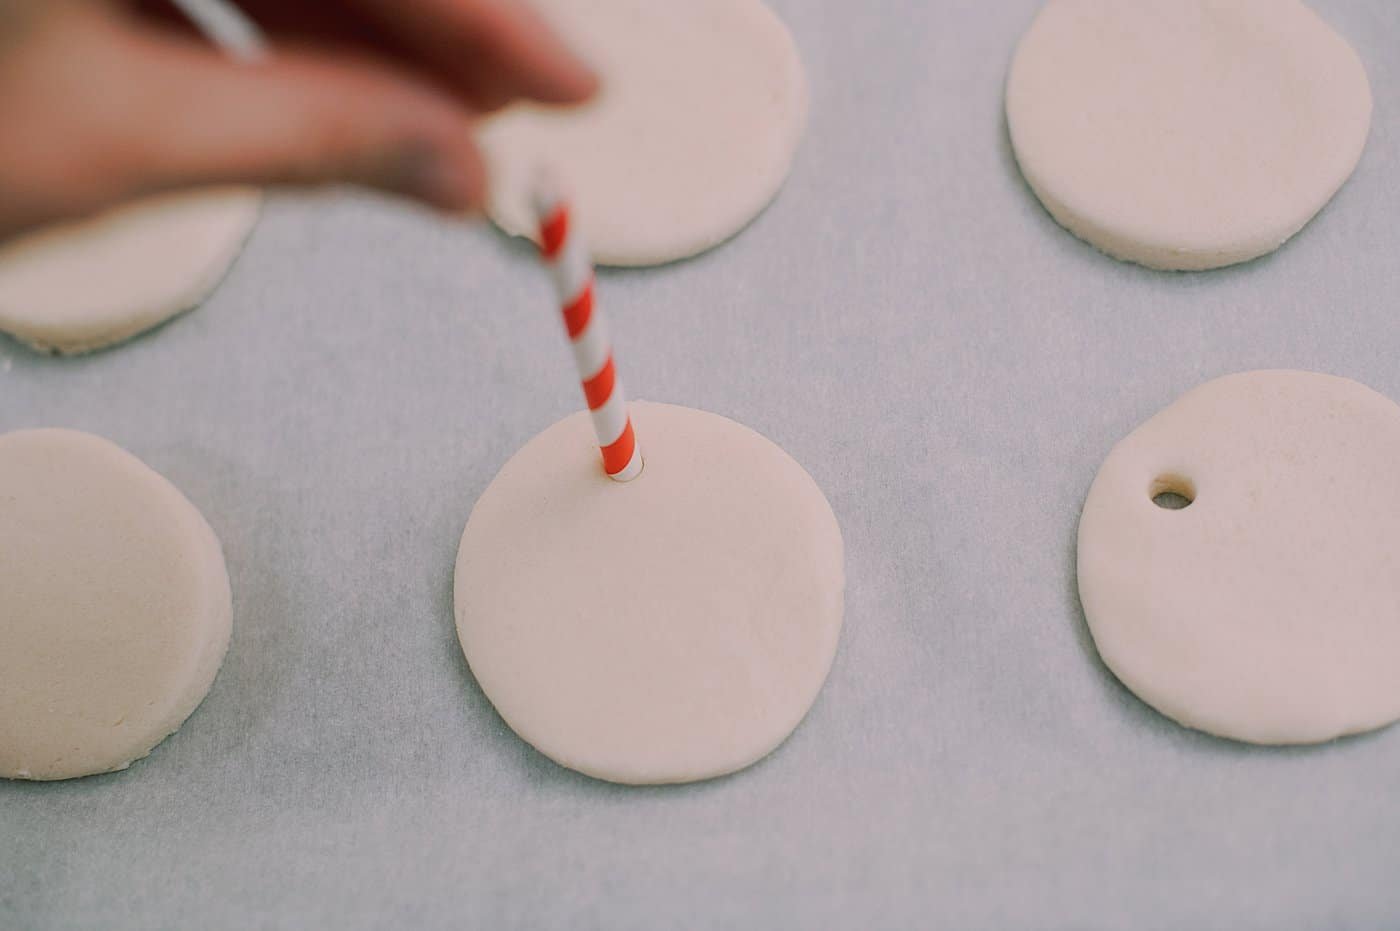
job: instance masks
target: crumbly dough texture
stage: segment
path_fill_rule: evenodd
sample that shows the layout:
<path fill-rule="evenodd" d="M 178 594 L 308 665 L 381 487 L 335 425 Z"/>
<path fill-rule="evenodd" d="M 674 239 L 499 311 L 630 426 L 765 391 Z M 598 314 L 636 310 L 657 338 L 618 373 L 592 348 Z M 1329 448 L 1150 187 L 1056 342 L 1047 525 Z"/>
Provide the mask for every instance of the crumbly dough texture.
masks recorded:
<path fill-rule="evenodd" d="M 231 601 L 229 582 L 218 539 L 198 511 L 173 485 L 132 456 L 104 439 L 70 430 L 43 429 L 0 434 L 0 777 L 49 781 L 118 770 L 143 757 L 180 726 L 205 696 L 223 659 L 230 637 Z"/>
<path fill-rule="evenodd" d="M 460 641 L 475 677 L 503 718 L 523 739 L 560 764 L 601 779 L 632 784 L 680 783 L 731 773 L 767 755 L 794 729 L 812 704 L 832 662 L 842 621 L 844 580 L 841 534 L 828 503 L 809 475 L 779 447 L 755 432 L 718 415 L 676 406 L 634 402 L 631 409 L 646 464 L 640 477 L 624 485 L 605 478 L 587 413 L 572 415 L 538 435 L 507 463 L 476 504 L 461 542 L 455 577 L 455 604 Z"/>
<path fill-rule="evenodd" d="M 84 353 L 119 343 L 201 303 L 224 276 L 257 220 L 262 195 L 254 189 L 233 188 L 151 198 L 107 212 L 93 218 L 50 228 L 0 245 L 0 329 L 41 351 L 68 354 Z"/>
<path fill-rule="evenodd" d="M 1138 697 L 1184 725 L 1238 740 L 1264 744 L 1309 744 L 1384 726 L 1400 717 L 1400 434 L 1400 407 L 1368 388 L 1343 378 L 1295 371 L 1260 371 L 1220 378 L 1193 390 L 1128 436 L 1108 456 L 1089 492 L 1079 530 L 1078 583 L 1086 617 L 1103 661 Z M 1153 494 L 1166 490 L 1195 496 L 1187 508 L 1167 511 L 1153 503 Z"/>
<path fill-rule="evenodd" d="M 1349 44 L 1298 0 L 1048 0 L 1016 50 L 1006 87 L 1006 110 L 1011 139 L 1022 173 L 1056 221 L 1111 256 L 1160 269 L 1199 270 L 1239 263 L 1273 251 L 1302 228 L 1333 196 L 1357 166 L 1369 131 L 1372 98 L 1363 65 Z"/>
<path fill-rule="evenodd" d="M 487 122 L 480 136 L 493 178 L 487 211 L 507 233 L 536 238 L 529 191 L 543 169 L 574 198 L 585 237 L 598 264 L 629 266 L 658 264 L 698 254 L 737 233 L 774 198 L 786 176 L 805 127 L 808 103 L 805 75 L 790 33 L 760 0 L 542 0 L 537 6 L 600 72 L 603 84 L 596 100 L 578 109 L 515 106 Z"/>

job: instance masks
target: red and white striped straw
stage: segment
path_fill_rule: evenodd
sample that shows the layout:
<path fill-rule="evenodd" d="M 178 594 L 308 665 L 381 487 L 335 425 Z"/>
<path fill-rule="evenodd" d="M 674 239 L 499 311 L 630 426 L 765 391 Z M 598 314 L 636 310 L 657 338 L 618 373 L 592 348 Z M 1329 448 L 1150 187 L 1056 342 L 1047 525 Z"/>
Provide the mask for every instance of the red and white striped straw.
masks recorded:
<path fill-rule="evenodd" d="M 578 372 L 601 450 L 605 473 L 617 482 L 631 481 L 643 471 L 643 458 L 628 414 L 625 396 L 617 377 L 605 319 L 594 303 L 595 274 L 587 249 L 575 225 L 569 203 L 545 182 L 537 187 L 534 203 L 540 227 L 541 254 L 555 286 Z"/>

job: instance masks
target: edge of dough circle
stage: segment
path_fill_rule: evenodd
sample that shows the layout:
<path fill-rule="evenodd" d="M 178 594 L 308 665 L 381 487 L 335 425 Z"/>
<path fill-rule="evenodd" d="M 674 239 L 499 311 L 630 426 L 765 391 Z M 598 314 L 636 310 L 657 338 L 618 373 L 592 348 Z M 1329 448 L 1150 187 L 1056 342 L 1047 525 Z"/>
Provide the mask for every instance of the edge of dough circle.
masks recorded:
<path fill-rule="evenodd" d="M 1299 0 L 1048 0 L 1019 44 L 1008 74 L 1005 102 L 1009 135 L 1023 176 L 1057 223 L 1112 257 L 1163 270 L 1205 270 L 1247 261 L 1278 249 L 1328 203 L 1357 167 L 1369 132 L 1373 100 L 1364 67 L 1351 45 Z"/>
<path fill-rule="evenodd" d="M 32 429 L 0 434 L 0 623 L 0 777 L 41 780 L 63 779 L 124 769 L 178 729 L 206 695 L 225 656 L 231 629 L 231 592 L 219 540 L 197 509 L 169 481 L 111 442 L 89 434 L 63 429 Z"/>
<path fill-rule="evenodd" d="M 66 354 L 86 353 L 120 343 L 197 306 L 208 297 L 231 267 L 257 220 L 263 195 L 253 188 L 218 188 L 146 198 L 82 220 L 53 226 L 23 236 L 0 247 L 0 329 L 39 351 Z"/>
<path fill-rule="evenodd" d="M 1293 371 L 1256 371 L 1219 378 L 1190 391 L 1117 444 L 1100 468 L 1084 505 L 1078 536 L 1079 591 L 1089 629 L 1104 663 L 1126 686 L 1150 705 L 1183 725 L 1228 738 L 1260 744 L 1310 744 L 1381 727 L 1400 718 L 1400 481 L 1400 406 L 1361 384 L 1335 376 Z M 1187 506 L 1170 510 L 1154 500 L 1166 491 L 1180 496 Z"/>
<path fill-rule="evenodd" d="M 503 719 L 520 737 L 559 764 L 597 778 L 631 785 L 694 782 L 740 770 L 767 755 L 793 731 L 811 707 L 831 667 L 842 623 L 844 582 L 841 533 L 825 496 L 802 467 L 778 446 L 754 431 L 720 415 L 673 405 L 635 402 L 629 406 L 646 464 L 639 478 L 621 484 L 605 477 L 587 411 L 577 413 L 542 431 L 505 464 L 475 505 L 463 534 L 455 570 L 454 597 L 459 639 L 473 674 Z"/>
<path fill-rule="evenodd" d="M 524 104 L 511 107 L 483 123 L 479 137 L 489 169 L 488 215 L 504 232 L 538 241 L 529 196 L 541 170 L 571 196 L 595 264 L 614 266 L 649 266 L 692 257 L 736 235 L 775 198 L 786 177 L 807 123 L 808 91 L 802 63 L 787 27 L 761 0 L 540 0 L 535 5 L 601 74 L 598 97 L 580 107 L 563 109 Z"/>

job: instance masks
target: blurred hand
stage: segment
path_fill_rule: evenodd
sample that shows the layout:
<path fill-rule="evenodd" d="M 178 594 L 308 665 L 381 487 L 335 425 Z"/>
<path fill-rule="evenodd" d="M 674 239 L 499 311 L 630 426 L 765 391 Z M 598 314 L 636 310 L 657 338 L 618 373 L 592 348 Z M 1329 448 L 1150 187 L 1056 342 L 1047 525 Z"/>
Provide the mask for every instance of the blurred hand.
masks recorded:
<path fill-rule="evenodd" d="M 481 204 L 485 170 L 472 138 L 474 119 L 519 97 L 564 104 L 585 100 L 595 89 L 595 77 L 523 4 L 514 0 L 249 0 L 239 5 L 266 31 L 275 52 L 260 64 L 236 64 L 193 32 L 171 9 L 158 2 L 104 0 L 0 0 L 0 238 L 48 221 L 81 215 L 141 194 L 213 182 L 294 183 L 350 182 L 403 194 L 448 210 L 467 210 Z"/>

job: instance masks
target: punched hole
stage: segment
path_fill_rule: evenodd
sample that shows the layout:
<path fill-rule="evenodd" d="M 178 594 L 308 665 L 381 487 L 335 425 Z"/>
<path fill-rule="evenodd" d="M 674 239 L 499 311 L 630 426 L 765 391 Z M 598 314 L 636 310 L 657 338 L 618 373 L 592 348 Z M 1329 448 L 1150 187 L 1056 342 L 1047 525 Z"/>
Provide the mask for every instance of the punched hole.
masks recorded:
<path fill-rule="evenodd" d="M 1161 508 L 1169 510 L 1180 510 L 1189 507 L 1194 501 L 1196 494 L 1194 483 L 1189 479 L 1176 474 L 1166 474 L 1156 478 L 1151 485 L 1149 494 L 1154 504 Z"/>

